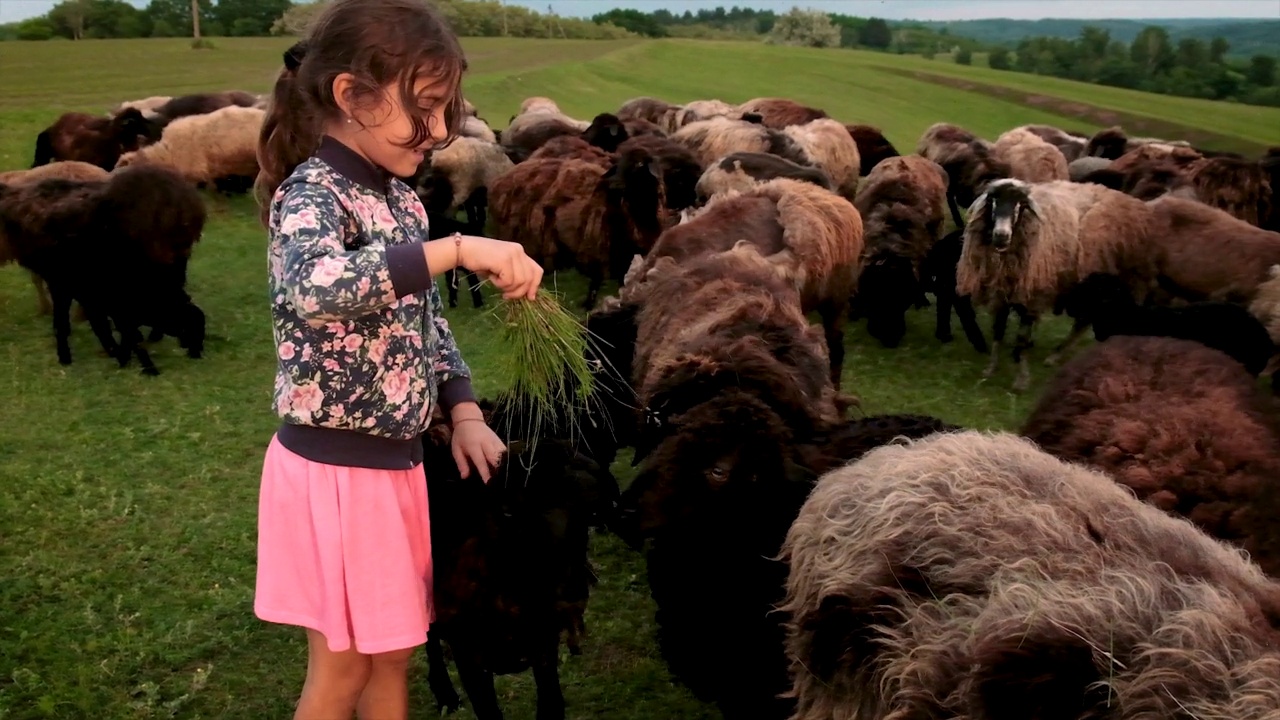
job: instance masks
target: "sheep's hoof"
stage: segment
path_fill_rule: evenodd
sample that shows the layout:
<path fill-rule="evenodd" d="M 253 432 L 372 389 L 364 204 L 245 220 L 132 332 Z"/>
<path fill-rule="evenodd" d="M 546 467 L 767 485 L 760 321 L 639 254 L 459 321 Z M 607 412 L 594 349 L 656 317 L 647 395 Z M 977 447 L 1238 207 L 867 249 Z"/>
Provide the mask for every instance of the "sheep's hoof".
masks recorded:
<path fill-rule="evenodd" d="M 989 365 L 982 371 L 981 376 L 984 378 L 989 378 L 993 376 L 995 372 L 996 368 L 994 365 Z"/>
<path fill-rule="evenodd" d="M 157 367 L 149 367 L 141 369 L 141 373 L 146 376 L 158 376 L 160 373 Z"/>
<path fill-rule="evenodd" d="M 72 364 L 72 360 L 70 356 L 62 356 L 60 355 L 58 359 L 59 364 L 64 366 Z"/>
<path fill-rule="evenodd" d="M 935 338 L 943 343 L 948 343 L 952 342 L 954 338 L 951 333 L 935 333 Z"/>

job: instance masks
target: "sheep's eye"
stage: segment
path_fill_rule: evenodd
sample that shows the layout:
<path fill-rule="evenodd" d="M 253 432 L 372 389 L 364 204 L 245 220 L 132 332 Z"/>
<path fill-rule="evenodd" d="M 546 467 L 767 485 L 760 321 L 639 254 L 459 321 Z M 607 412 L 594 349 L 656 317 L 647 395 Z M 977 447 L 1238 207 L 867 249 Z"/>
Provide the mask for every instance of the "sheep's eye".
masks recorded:
<path fill-rule="evenodd" d="M 716 482 L 724 482 L 727 478 L 728 474 L 724 467 L 717 465 L 710 469 L 709 475 L 712 480 Z"/>

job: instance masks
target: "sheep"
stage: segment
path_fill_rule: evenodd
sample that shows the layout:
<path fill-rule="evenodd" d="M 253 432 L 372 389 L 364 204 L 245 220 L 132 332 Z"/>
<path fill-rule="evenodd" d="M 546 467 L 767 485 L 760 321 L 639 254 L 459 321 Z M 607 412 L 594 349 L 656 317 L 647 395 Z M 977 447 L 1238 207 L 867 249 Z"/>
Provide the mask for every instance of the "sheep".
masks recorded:
<path fill-rule="evenodd" d="M 450 646 L 464 688 L 477 719 L 502 719 L 492 677 L 532 668 L 537 690 L 538 720 L 564 720 L 565 705 L 558 674 L 558 649 L 564 632 L 571 653 L 580 655 L 583 616 L 595 578 L 588 559 L 589 530 L 594 516 L 609 515 L 618 490 L 611 474 L 558 438 L 541 438 L 535 445 L 523 437 L 508 438 L 509 448 L 487 485 L 475 475 L 462 480 L 450 448 L 452 430 L 440 412 L 423 437 L 430 515 L 434 617 L 428 636 L 429 685 L 442 711 L 457 711 L 461 702 L 447 672 L 443 644 Z M 503 428 L 492 402 L 481 403 L 493 427 Z"/>
<path fill-rule="evenodd" d="M 636 276 L 637 283 L 653 273 L 656 261 L 666 255 L 681 263 L 693 255 L 730 249 L 741 239 L 757 246 L 781 275 L 801 292 L 801 304 L 806 312 L 817 310 L 822 318 L 830 357 L 831 381 L 839 389 L 844 358 L 843 325 L 861 268 L 863 245 L 863 222 L 856 208 L 847 200 L 810 183 L 780 177 L 741 193 L 727 193 L 714 197 L 690 219 L 662 233 L 645 259 L 627 274 Z M 623 286 L 633 284 L 628 277 Z"/>
<path fill-rule="evenodd" d="M 1074 182 L 1083 182 L 1087 176 L 1096 171 L 1106 169 L 1111 165 L 1112 161 L 1105 158 L 1090 156 L 1083 156 L 1075 159 L 1068 163 L 1068 178 Z"/>
<path fill-rule="evenodd" d="M 157 110 L 173 98 L 170 96 L 153 96 L 143 99 L 123 102 L 119 104 L 110 111 L 109 115 L 115 116 L 130 108 L 138 110 L 146 119 L 154 119 L 159 117 Z"/>
<path fill-rule="evenodd" d="M 64 113 L 50 126 L 38 134 L 32 168 L 56 161 L 79 161 L 89 163 L 108 171 L 113 169 L 122 153 L 133 151 L 145 144 L 159 139 L 161 135 L 160 125 L 147 119 L 137 109 L 127 109 L 116 115 L 108 117 L 76 112 Z"/>
<path fill-rule="evenodd" d="M 1040 315 L 1055 306 L 1060 295 L 1093 271 L 1124 275 L 1133 293 L 1144 302 L 1152 291 L 1158 259 L 1148 245 L 1154 218 L 1150 207 L 1141 201 L 1100 185 L 1072 183 L 1068 181 L 1029 184 L 1013 178 L 993 181 L 970 209 L 962 256 L 957 271 L 957 293 L 971 296 L 976 304 L 995 307 L 991 360 L 984 372 L 984 378 L 994 374 L 1010 308 L 1018 312 L 1021 323 L 1012 356 L 1020 368 L 1013 385 L 1015 392 L 1026 390 L 1030 382 L 1030 365 L 1024 353 L 1030 347 L 1032 331 Z M 1068 337 L 1045 361 L 1052 366 L 1089 326 L 1077 321 Z"/>
<path fill-rule="evenodd" d="M 1260 392 L 1250 373 L 1226 353 L 1191 340 L 1173 337 L 1115 336 L 1090 348 L 1063 366 L 1024 423 L 1021 433 L 1055 456 L 1105 472 L 1144 501 L 1171 514 L 1182 516 L 1210 535 L 1243 548 L 1266 573 L 1280 580 L 1280 530 L 1274 523 L 1280 508 L 1280 421 L 1275 400 Z"/>
<path fill-rule="evenodd" d="M 815 120 L 831 117 L 823 110 L 802 105 L 792 100 L 778 97 L 758 97 L 738 105 L 739 112 L 758 114 L 761 118 L 761 124 L 771 129 L 779 130 L 792 125 L 803 125 Z"/>
<path fill-rule="evenodd" d="M 569 256 L 590 280 L 584 307 L 592 309 L 606 273 L 620 281 L 633 255 L 648 252 L 664 228 L 674 223 L 674 213 L 695 200 L 694 187 L 701 170 L 692 157 L 664 138 L 644 136 L 625 141 L 619 148 L 617 162 L 608 168 L 583 160 L 551 158 L 525 161 L 495 180 L 490 189 L 492 210 L 499 236 L 521 243 L 532 257 L 549 270 L 564 267 Z"/>
<path fill-rule="evenodd" d="M 584 132 L 591 124 L 577 120 L 562 113 L 554 102 L 546 98 L 533 97 L 527 99 L 522 103 L 520 113 L 512 117 L 507 128 L 502 132 L 500 141 L 513 161 L 518 163 L 523 161 L 534 151 L 549 139 L 561 135 L 574 135 Z"/>
<path fill-rule="evenodd" d="M 136 164 L 158 164 L 172 168 L 188 181 L 199 187 L 212 184 L 225 191 L 244 191 L 251 186 L 258 172 L 257 149 L 261 126 L 265 117 L 265 110 L 231 105 L 209 113 L 182 117 L 169 123 L 159 141 L 133 152 L 122 154 L 116 166 L 121 168 Z"/>
<path fill-rule="evenodd" d="M 811 164 L 823 170 L 831 178 L 837 193 L 852 201 L 856 195 L 859 178 L 862 166 L 857 145 L 843 124 L 828 118 L 815 120 L 802 125 L 791 125 L 780 131 L 794 140 Z"/>
<path fill-rule="evenodd" d="M 1263 324 L 1273 342 L 1280 346 L 1280 265 L 1273 265 L 1269 268 L 1267 278 L 1257 286 L 1253 297 L 1248 306 L 1249 312 Z M 1274 374 L 1273 382 L 1280 382 Z"/>
<path fill-rule="evenodd" d="M 563 135 L 552 138 L 542 145 L 530 155 L 526 162 L 541 159 L 576 159 L 599 165 L 607 169 L 616 159 L 615 153 L 601 148 L 576 135 Z"/>
<path fill-rule="evenodd" d="M 1167 195 L 1146 203 L 1152 218 L 1150 242 L 1159 258 L 1159 283 L 1162 290 L 1185 300 L 1214 300 L 1248 305 L 1253 299 L 1259 286 L 1270 278 L 1270 267 L 1280 263 L 1280 233 L 1264 230 L 1232 216 L 1226 212 L 1194 200 Z"/>
<path fill-rule="evenodd" d="M 848 132 L 857 145 L 861 161 L 860 176 L 867 176 L 878 163 L 887 158 L 901 155 L 877 127 L 863 124 L 845 125 Z"/>
<path fill-rule="evenodd" d="M 1272 174 L 1263 162 L 1225 157 L 1204 158 L 1187 169 L 1187 184 L 1192 188 L 1195 199 L 1225 211 L 1238 218 L 1261 228 L 1280 231 L 1280 203 L 1277 199 L 1280 187 L 1274 186 Z"/>
<path fill-rule="evenodd" d="M 953 338 L 951 327 L 951 313 L 953 306 L 967 339 L 977 352 L 985 355 L 989 348 L 976 319 L 976 314 L 969 296 L 956 294 L 957 269 L 963 250 L 964 231 L 962 227 L 949 233 L 935 243 L 922 264 L 920 273 L 923 290 L 934 294 L 937 302 L 935 338 L 944 343 L 950 343 Z"/>
<path fill-rule="evenodd" d="M 937 155 L 950 145 L 966 145 L 972 142 L 981 140 L 975 134 L 954 124 L 938 122 L 926 129 L 917 142 L 916 153 L 934 161 L 938 162 Z"/>
<path fill-rule="evenodd" d="M 244 91 L 233 90 L 217 92 L 192 94 L 173 98 L 153 111 L 166 122 L 171 122 L 179 118 L 212 113 L 227 107 L 253 108 L 259 104 L 260 97 Z"/>
<path fill-rule="evenodd" d="M 1011 175 L 1011 168 L 994 155 L 992 144 L 957 126 L 946 123 L 936 123 L 928 128 L 917 143 L 916 153 L 941 165 L 948 174 L 948 201 L 953 219 L 958 228 L 964 225 L 957 206 L 970 207 L 988 184 L 996 180 L 1007 178 Z"/>
<path fill-rule="evenodd" d="M 428 218 L 428 239 L 433 240 L 448 237 L 456 233 L 472 235 L 483 235 L 483 227 L 477 227 L 471 223 L 458 221 L 454 215 L 448 213 L 442 214 L 429 210 L 425 212 Z M 479 288 L 480 280 L 474 272 L 464 267 L 456 267 L 444 272 L 449 308 L 456 308 L 458 295 L 458 274 L 463 273 L 466 277 L 467 288 L 472 300 L 473 307 L 479 308 L 484 306 L 484 298 Z"/>
<path fill-rule="evenodd" d="M 1018 128 L 1001 135 L 994 144 L 992 150 L 993 155 L 1009 167 L 1010 176 L 1029 183 L 1038 183 L 1069 179 L 1067 160 L 1059 149 L 1030 131 Z"/>
<path fill-rule="evenodd" d="M 72 300 L 79 302 L 104 349 L 124 368 L 136 352 L 145 375 L 159 374 L 147 353 L 140 345 L 139 323 L 170 325 L 161 315 L 166 305 L 177 308 L 190 304 L 181 289 L 185 276 L 185 261 L 201 234 L 208 213 L 197 190 L 171 170 L 156 166 L 137 166 L 113 172 L 108 180 L 73 181 L 57 178 L 0 187 L 0 227 L 18 264 L 44 278 L 52 298 L 57 357 L 61 365 L 71 364 L 69 311 Z M 114 321 L 122 336 L 118 345 L 112 336 L 109 321 Z"/>
<path fill-rule="evenodd" d="M 793 136 L 750 122 L 723 117 L 715 117 L 710 119 L 696 121 L 683 126 L 671 135 L 672 139 L 686 145 L 695 155 L 699 163 L 706 167 L 735 152 L 752 152 L 769 153 L 801 165 L 812 164 L 809 156 Z"/>
<path fill-rule="evenodd" d="M 1092 326 L 1096 340 L 1101 341 L 1116 335 L 1172 337 L 1193 340 L 1222 351 L 1241 363 L 1251 375 L 1258 376 L 1278 350 L 1263 324 L 1243 306 L 1224 302 L 1197 302 L 1175 307 L 1140 306 L 1135 303 L 1126 283 L 1118 276 L 1102 273 L 1093 273 L 1065 293 L 1058 301 L 1065 314 L 1076 320 Z"/>
<path fill-rule="evenodd" d="M 1089 137 L 1076 134 L 1048 125 L 1030 124 L 1014 129 L 1031 133 L 1054 146 L 1060 151 L 1069 164 L 1083 155 L 1088 143 Z"/>
<path fill-rule="evenodd" d="M 1190 188 L 1185 168 L 1169 157 L 1152 160 L 1118 170 L 1111 166 L 1089 172 L 1079 182 L 1099 184 L 1125 193 L 1140 200 L 1152 200 L 1167 194 L 1175 194 L 1181 196 L 1195 193 Z"/>
<path fill-rule="evenodd" d="M 33 183 L 49 178 L 59 178 L 72 181 L 104 181 L 110 176 L 107 171 L 96 165 L 78 161 L 57 161 L 30 169 L 0 173 L 0 185 L 14 186 L 25 183 Z M 39 315 L 48 315 L 52 313 L 53 307 L 45 282 L 41 276 L 33 271 L 28 271 L 37 297 L 37 306 Z M 15 261 L 16 258 L 8 247 L 2 231 L 0 233 L 0 267 Z"/>
<path fill-rule="evenodd" d="M 561 110 L 556 102 L 549 98 L 541 96 L 531 96 L 522 101 L 519 110 L 519 115 L 538 113 L 561 114 Z"/>
<path fill-rule="evenodd" d="M 617 111 L 616 116 L 624 121 L 642 120 L 653 124 L 667 134 L 673 133 L 683 125 L 683 108 L 659 99 L 650 97 L 638 97 L 627 101 Z"/>
<path fill-rule="evenodd" d="M 906 332 L 905 312 L 922 296 L 921 267 L 941 233 L 945 219 L 947 175 L 938 164 L 919 156 L 888 158 L 876 166 L 859 191 L 854 204 L 862 218 L 865 244 L 855 303 L 859 313 L 868 316 L 867 331 L 885 347 L 897 347 Z"/>
<path fill-rule="evenodd" d="M 1222 718 L 1269 720 L 1280 706 L 1280 588 L 1237 550 L 1138 500 L 1103 473 L 1056 459 L 1025 438 L 968 429 L 885 445 L 820 478 L 790 527 L 780 556 L 790 566 L 780 610 L 788 616 L 786 644 L 798 720 L 873 718 Z"/>
<path fill-rule="evenodd" d="M 500 145 L 470 137 L 458 137 L 444 147 L 432 150 L 419 167 L 418 173 L 409 180 L 428 212 L 451 216 L 461 209 L 466 213 L 468 225 L 482 233 L 487 221 L 488 190 L 496 180 L 515 166 Z"/>
<path fill-rule="evenodd" d="M 498 141 L 497 136 L 487 123 L 476 117 L 472 116 L 468 116 L 464 118 L 462 127 L 460 131 L 460 136 L 477 139 L 486 142 L 496 144 Z"/>
<path fill-rule="evenodd" d="M 697 183 L 698 203 L 705 204 L 713 195 L 735 191 L 745 191 L 761 183 L 780 177 L 811 183 L 830 191 L 834 191 L 834 186 L 829 176 L 819 168 L 801 165 L 774 155 L 763 153 L 742 152 L 729 154 L 706 169 Z"/>

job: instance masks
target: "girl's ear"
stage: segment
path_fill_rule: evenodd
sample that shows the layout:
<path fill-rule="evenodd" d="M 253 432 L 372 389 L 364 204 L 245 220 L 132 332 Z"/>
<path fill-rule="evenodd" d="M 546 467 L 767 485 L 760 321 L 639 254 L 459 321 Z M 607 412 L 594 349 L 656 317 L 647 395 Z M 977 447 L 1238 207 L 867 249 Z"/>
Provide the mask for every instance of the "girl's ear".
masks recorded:
<path fill-rule="evenodd" d="M 334 79 L 331 88 L 332 94 L 338 107 L 345 118 L 351 118 L 355 109 L 352 99 L 355 78 L 351 73 L 340 73 Z"/>

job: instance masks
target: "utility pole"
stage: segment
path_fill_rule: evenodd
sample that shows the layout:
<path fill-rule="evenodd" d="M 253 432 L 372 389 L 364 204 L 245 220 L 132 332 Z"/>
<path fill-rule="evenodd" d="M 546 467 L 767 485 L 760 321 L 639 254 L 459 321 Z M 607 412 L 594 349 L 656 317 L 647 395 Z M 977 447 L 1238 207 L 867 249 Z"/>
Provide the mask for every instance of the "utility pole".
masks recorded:
<path fill-rule="evenodd" d="M 199 0 L 191 0 L 191 10 L 193 30 L 193 36 L 194 40 L 199 41 L 201 38 L 200 25 L 200 17 Z"/>

